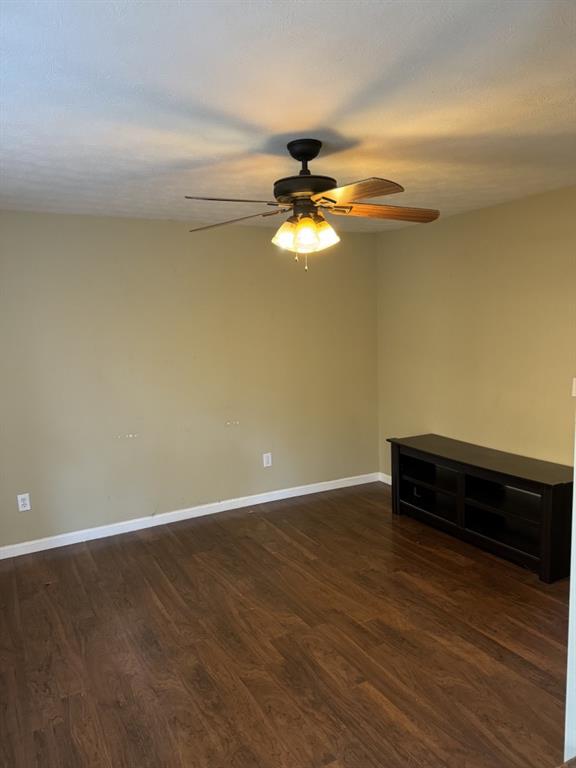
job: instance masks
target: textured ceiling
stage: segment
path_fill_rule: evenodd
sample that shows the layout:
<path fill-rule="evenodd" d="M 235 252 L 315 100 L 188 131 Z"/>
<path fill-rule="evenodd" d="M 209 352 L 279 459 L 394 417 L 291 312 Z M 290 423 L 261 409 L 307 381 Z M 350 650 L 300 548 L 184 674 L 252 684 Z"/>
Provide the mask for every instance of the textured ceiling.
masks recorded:
<path fill-rule="evenodd" d="M 3 62 L 1 78 L 1 208 L 178 219 L 193 222 L 212 222 L 256 212 L 259 206 L 187 202 L 184 194 L 270 198 L 273 180 L 298 171 L 283 149 L 286 139 L 307 135 L 326 139 L 326 151 L 312 166 L 316 172 L 334 176 L 342 183 L 376 174 L 400 182 L 407 190 L 386 202 L 439 208 L 447 215 L 576 183 L 575 40 L 576 3 L 571 0 L 378 0 L 373 2 L 250 0 L 200 2 L 93 0 L 21 2 L 14 0 L 1 5 Z M 375 231 L 398 225 L 338 218 L 338 228 Z M 264 224 L 278 226 L 275 216 Z"/>

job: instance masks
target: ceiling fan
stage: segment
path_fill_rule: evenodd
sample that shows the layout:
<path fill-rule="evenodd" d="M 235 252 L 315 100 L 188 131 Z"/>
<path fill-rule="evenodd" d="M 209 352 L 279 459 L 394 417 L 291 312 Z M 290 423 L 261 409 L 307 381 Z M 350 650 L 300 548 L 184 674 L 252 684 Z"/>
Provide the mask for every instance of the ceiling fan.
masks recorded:
<path fill-rule="evenodd" d="M 275 245 L 297 254 L 308 254 L 322 250 L 339 242 L 340 238 L 325 218 L 324 213 L 347 216 L 425 223 L 433 221 L 439 217 L 439 210 L 362 203 L 358 200 L 403 192 L 402 186 L 392 181 L 373 177 L 338 187 L 335 178 L 311 174 L 307 164 L 320 153 L 322 142 L 316 139 L 304 138 L 291 141 L 287 144 L 288 153 L 302 165 L 299 175 L 278 179 L 274 184 L 275 201 L 191 196 L 187 195 L 185 199 L 221 202 L 262 203 L 274 209 L 192 229 L 192 233 L 254 218 L 267 217 L 285 213 L 291 214 L 278 230 L 272 240 Z"/>

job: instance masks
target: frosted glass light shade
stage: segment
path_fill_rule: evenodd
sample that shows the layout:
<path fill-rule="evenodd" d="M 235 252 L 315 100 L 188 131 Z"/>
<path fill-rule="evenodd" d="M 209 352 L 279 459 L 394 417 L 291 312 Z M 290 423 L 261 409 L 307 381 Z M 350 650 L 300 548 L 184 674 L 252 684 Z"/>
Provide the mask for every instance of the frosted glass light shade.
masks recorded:
<path fill-rule="evenodd" d="M 331 225 L 326 220 L 322 220 L 317 226 L 317 233 L 319 242 L 319 246 L 317 250 L 322 250 L 338 243 L 340 239 L 338 235 Z"/>
<path fill-rule="evenodd" d="M 295 252 L 304 254 L 313 252 L 317 250 L 320 243 L 317 232 L 317 224 L 311 216 L 302 216 L 299 220 L 296 226 L 296 230 L 294 238 L 294 248 Z"/>
<path fill-rule="evenodd" d="M 296 227 L 295 223 L 290 219 L 289 219 L 281 225 L 272 239 L 272 243 L 283 249 L 294 251 L 294 243 Z"/>

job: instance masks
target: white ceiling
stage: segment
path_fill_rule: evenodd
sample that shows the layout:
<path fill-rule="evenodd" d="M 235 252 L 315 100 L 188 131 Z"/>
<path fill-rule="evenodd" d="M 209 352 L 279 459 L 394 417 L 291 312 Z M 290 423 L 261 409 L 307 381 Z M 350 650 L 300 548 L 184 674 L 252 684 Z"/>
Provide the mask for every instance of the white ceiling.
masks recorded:
<path fill-rule="evenodd" d="M 283 150 L 286 139 L 309 135 L 327 140 L 326 152 L 311 166 L 316 172 L 334 176 L 342 183 L 375 175 L 399 181 L 407 190 L 386 202 L 441 208 L 443 216 L 576 183 L 575 41 L 576 5 L 572 0 L 238 0 L 234 1 L 120 0 L 42 0 L 31 2 L 10 1 L 1 6 L 3 60 L 1 88 L 2 170 L 0 204 L 2 208 L 177 219 L 193 222 L 213 222 L 258 211 L 259 206 L 185 202 L 184 194 L 270 198 L 274 179 L 297 172 L 298 167 Z M 339 228 L 378 230 L 398 225 L 338 217 Z M 277 227 L 275 217 L 262 223 Z"/>

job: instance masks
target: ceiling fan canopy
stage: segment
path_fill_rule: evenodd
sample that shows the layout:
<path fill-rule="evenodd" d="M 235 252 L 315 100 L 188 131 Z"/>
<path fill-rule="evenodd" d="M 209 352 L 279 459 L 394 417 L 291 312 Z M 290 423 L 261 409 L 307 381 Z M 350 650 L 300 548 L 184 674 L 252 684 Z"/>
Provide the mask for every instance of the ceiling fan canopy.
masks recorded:
<path fill-rule="evenodd" d="M 318 156 L 323 143 L 317 139 L 303 138 L 290 141 L 287 145 L 288 153 L 302 165 L 298 175 L 278 179 L 273 186 L 274 200 L 260 200 L 195 196 L 187 195 L 185 199 L 225 202 L 257 203 L 264 204 L 274 209 L 189 230 L 194 232 L 213 228 L 254 218 L 266 217 L 282 213 L 292 214 L 277 232 L 272 242 L 282 248 L 298 254 L 317 252 L 337 243 L 340 239 L 325 217 L 325 213 L 337 215 L 425 223 L 433 221 L 439 217 L 439 210 L 363 203 L 358 200 L 394 194 L 404 191 L 403 187 L 395 182 L 376 177 L 365 179 L 338 187 L 335 179 L 328 176 L 312 174 L 307 164 Z"/>

